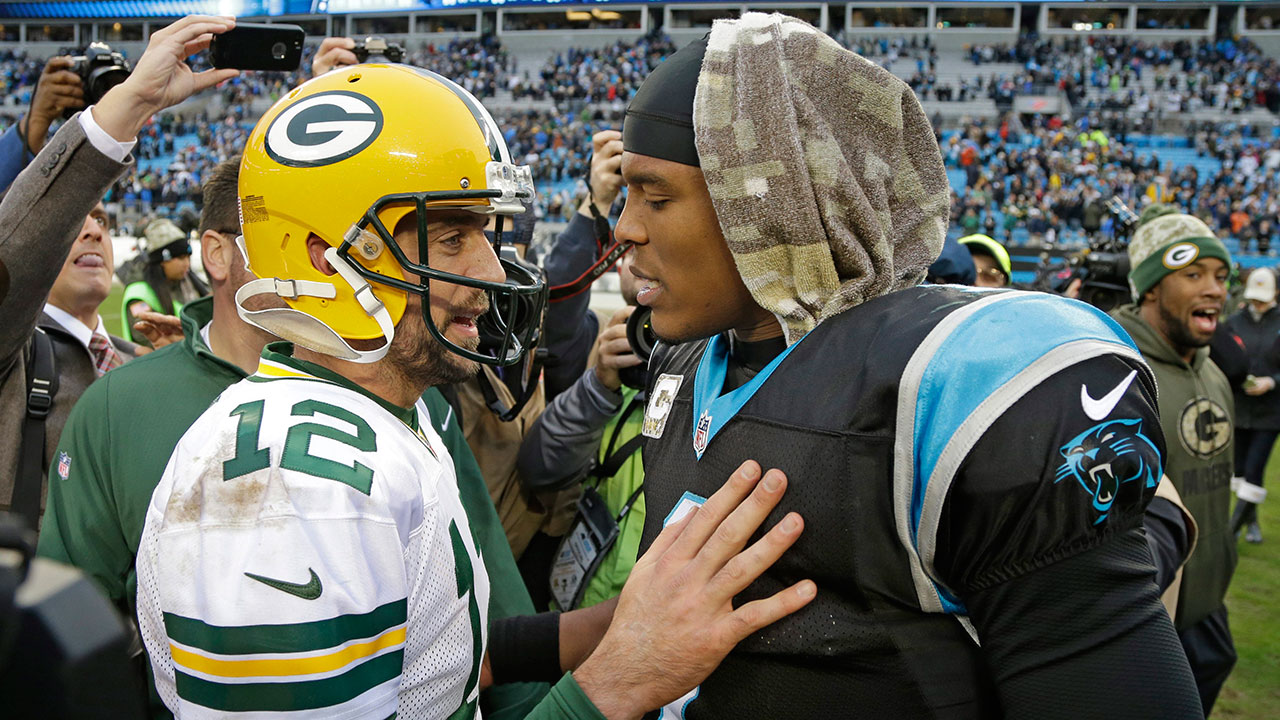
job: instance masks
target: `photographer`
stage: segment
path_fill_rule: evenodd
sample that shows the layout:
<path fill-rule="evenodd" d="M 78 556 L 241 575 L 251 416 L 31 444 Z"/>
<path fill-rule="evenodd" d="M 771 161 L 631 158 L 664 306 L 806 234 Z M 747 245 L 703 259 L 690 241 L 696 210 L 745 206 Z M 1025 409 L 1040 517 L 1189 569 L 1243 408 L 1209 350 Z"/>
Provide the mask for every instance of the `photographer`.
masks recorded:
<path fill-rule="evenodd" d="M 38 510 L 41 491 L 33 476 L 42 478 L 65 417 L 79 393 L 71 385 L 56 394 L 58 406 L 53 405 L 55 386 L 28 411 L 28 395 L 33 393 L 32 379 L 53 374 L 36 359 L 47 356 L 32 330 L 73 244 L 106 221 L 105 212 L 96 218 L 93 211 L 111 184 L 133 164 L 129 157 L 138 133 L 154 113 L 182 101 L 193 94 L 237 74 L 232 70 L 212 70 L 194 74 L 182 59 L 207 47 L 213 34 L 233 27 L 234 20 L 193 15 L 155 33 L 131 77 L 108 92 L 101 101 L 69 120 L 14 183 L 0 207 L 0 312 L 6 319 L 0 330 L 0 448 L 0 479 L 0 508 L 8 508 L 20 499 L 29 517 Z M 91 374 L 119 363 L 107 351 L 93 352 L 93 339 L 86 339 L 85 361 Z M 77 258 L 69 272 L 99 272 L 111 255 L 105 252 L 82 262 Z M 44 423 L 43 433 L 33 434 L 27 427 Z M 20 482 L 24 490 L 17 499 L 15 488 Z M 78 371 L 80 365 L 65 370 Z"/>
<path fill-rule="evenodd" d="M 577 517 L 553 563 L 550 581 L 555 602 L 562 611 L 595 605 L 619 594 L 637 557 L 645 516 L 640 428 L 645 400 L 645 357 L 638 356 L 628 337 L 629 320 L 635 312 L 638 281 L 630 272 L 630 252 L 617 263 L 622 295 L 626 305 L 613 315 L 591 352 L 592 367 L 551 403 L 526 436 L 519 455 L 519 471 L 533 490 L 553 490 L 579 482 L 586 484 Z M 585 542 L 591 542 L 596 555 L 584 561 L 568 549 L 568 544 Z"/>
<path fill-rule="evenodd" d="M 7 189 L 17 176 L 44 146 L 48 131 L 52 123 L 63 114 L 65 110 L 84 107 L 84 92 L 80 76 L 70 70 L 73 64 L 72 58 L 64 56 L 49 58 L 38 81 L 28 113 L 24 115 L 0 137 L 0 191 Z"/>

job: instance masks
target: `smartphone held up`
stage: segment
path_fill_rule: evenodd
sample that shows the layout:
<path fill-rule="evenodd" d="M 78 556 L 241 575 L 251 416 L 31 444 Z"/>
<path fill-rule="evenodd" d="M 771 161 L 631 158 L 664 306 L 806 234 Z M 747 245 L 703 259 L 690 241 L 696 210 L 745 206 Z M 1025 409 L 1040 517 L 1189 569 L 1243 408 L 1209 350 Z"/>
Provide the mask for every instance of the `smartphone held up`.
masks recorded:
<path fill-rule="evenodd" d="M 292 71 L 297 69 L 301 62 L 305 32 L 300 26 L 288 24 L 237 23 L 234 28 L 224 33 L 214 35 L 210 47 L 210 58 L 214 68 L 229 68 L 243 70 L 282 71 Z"/>

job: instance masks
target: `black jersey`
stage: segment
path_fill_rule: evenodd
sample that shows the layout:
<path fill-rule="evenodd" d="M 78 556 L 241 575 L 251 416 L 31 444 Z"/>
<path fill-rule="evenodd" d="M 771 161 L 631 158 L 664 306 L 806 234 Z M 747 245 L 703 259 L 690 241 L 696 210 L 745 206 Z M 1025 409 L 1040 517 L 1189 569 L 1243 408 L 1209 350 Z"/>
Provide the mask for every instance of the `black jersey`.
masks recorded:
<path fill-rule="evenodd" d="M 1172 654 L 1178 645 L 1158 600 L 1138 524 L 1158 481 L 1163 450 L 1152 375 L 1129 338 L 1112 319 L 1084 304 L 1036 293 L 975 291 L 953 287 L 920 287 L 878 298 L 823 322 L 744 386 L 722 394 L 726 343 L 724 336 L 657 352 L 643 432 L 654 439 L 645 448 L 647 518 L 642 550 L 678 513 L 712 495 L 745 458 L 787 472 L 789 490 L 767 525 L 796 510 L 807 528 L 795 546 L 737 599 L 739 603 L 770 595 L 805 577 L 815 580 L 819 594 L 807 607 L 743 641 L 697 690 L 664 710 L 662 718 L 988 718 L 1015 715 L 1021 697 L 1042 695 L 1039 687 L 1019 688 L 1017 677 L 1027 675 L 1026 647 L 1043 637 L 1029 618 L 1000 612 L 1026 602 L 1026 591 L 1008 596 L 1008 587 L 1028 588 L 1045 603 L 1042 567 L 1083 565 L 1081 599 L 1107 597 L 1110 581 L 1091 576 L 1091 565 L 1129 567 L 1137 598 L 1111 619 L 1073 630 L 1071 642 L 1041 653 L 1037 661 L 1072 657 L 1086 638 L 1105 646 L 1112 622 L 1155 629 L 1150 645 Z M 1173 683 L 1190 680 L 1175 669 Z"/>

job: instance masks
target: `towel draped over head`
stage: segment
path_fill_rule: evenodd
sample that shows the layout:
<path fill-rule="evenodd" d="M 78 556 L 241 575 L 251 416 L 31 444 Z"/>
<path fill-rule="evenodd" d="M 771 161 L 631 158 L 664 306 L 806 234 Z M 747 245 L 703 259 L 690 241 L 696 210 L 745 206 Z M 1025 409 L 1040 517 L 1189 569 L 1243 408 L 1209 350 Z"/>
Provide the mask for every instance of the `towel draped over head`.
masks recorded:
<path fill-rule="evenodd" d="M 805 22 L 779 14 L 746 13 L 738 20 L 717 20 L 709 36 L 694 97 L 693 122 L 697 154 L 721 228 L 742 278 L 755 301 L 780 319 L 789 345 L 824 320 L 872 298 L 918 284 L 942 248 L 949 212 L 950 190 L 932 127 L 910 87 L 887 71 L 844 48 Z"/>

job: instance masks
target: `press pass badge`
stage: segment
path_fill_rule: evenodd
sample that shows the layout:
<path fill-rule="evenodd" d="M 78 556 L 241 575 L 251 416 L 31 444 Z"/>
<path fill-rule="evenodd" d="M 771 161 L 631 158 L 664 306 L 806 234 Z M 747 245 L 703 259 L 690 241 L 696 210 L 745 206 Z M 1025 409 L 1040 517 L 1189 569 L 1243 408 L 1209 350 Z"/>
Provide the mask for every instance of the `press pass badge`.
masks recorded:
<path fill-rule="evenodd" d="M 607 508 L 603 499 L 594 488 L 585 487 L 578 502 L 578 510 L 574 524 L 560 544 L 551 571 L 550 579 L 551 591 L 560 609 L 565 611 L 575 609 L 581 601 L 588 581 L 595 573 L 600 563 L 619 535 L 619 524 Z"/>

